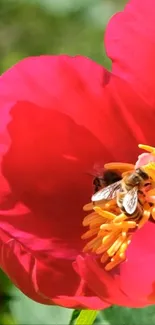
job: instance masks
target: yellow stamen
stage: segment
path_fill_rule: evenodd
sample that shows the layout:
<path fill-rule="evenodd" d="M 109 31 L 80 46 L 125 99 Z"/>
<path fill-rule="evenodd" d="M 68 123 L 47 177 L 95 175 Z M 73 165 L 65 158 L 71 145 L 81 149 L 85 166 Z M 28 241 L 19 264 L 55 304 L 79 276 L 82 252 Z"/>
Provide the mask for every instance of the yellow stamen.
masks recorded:
<path fill-rule="evenodd" d="M 83 249 L 83 252 L 86 252 L 92 250 L 95 244 L 96 245 L 98 242 L 100 246 L 101 242 L 102 244 L 102 239 L 97 237 L 98 238 L 95 238 L 86 244 Z"/>
<path fill-rule="evenodd" d="M 155 208 L 152 208 L 151 213 L 153 219 L 155 220 Z"/>
<path fill-rule="evenodd" d="M 122 173 L 122 178 L 124 178 L 126 176 L 131 174 L 131 172 L 127 171 Z"/>
<path fill-rule="evenodd" d="M 114 200 L 110 200 L 110 202 L 106 203 L 108 202 L 103 200 L 95 202 L 94 200 L 93 204 L 93 208 L 95 211 L 95 207 L 99 207 L 103 210 L 107 210 L 108 212 L 109 208 L 111 211 L 112 207 L 116 207 L 116 199 L 112 199 Z"/>
<path fill-rule="evenodd" d="M 105 266 L 105 270 L 109 271 L 116 266 L 122 262 L 126 259 L 125 254 L 125 252 L 127 248 L 131 241 L 129 240 L 131 239 L 126 239 L 119 249 L 115 256 L 111 258 L 111 261 Z"/>
<path fill-rule="evenodd" d="M 95 253 L 96 253 L 97 249 L 100 247 L 101 243 L 101 238 L 98 238 L 98 241 L 97 239 L 94 245 L 93 244 L 92 252 Z"/>
<path fill-rule="evenodd" d="M 123 244 L 121 246 L 117 254 L 119 254 L 117 255 L 121 257 L 121 258 L 125 255 L 123 255 L 131 241 L 130 240 L 129 238 L 131 237 L 127 238 Z"/>
<path fill-rule="evenodd" d="M 142 217 L 142 218 L 139 223 L 138 226 L 138 228 L 141 228 L 149 219 L 151 212 L 146 210 L 144 210 Z"/>
<path fill-rule="evenodd" d="M 109 170 L 118 171 L 123 179 L 121 184 L 123 189 L 118 194 L 117 198 L 106 200 L 97 201 L 92 203 L 92 202 L 84 206 L 84 211 L 91 211 L 83 220 L 83 226 L 87 226 L 88 230 L 82 235 L 82 239 L 89 240 L 82 251 L 96 254 L 96 258 L 100 259 L 101 263 L 103 263 L 105 270 L 109 271 L 118 265 L 126 259 L 126 251 L 131 241 L 132 235 L 137 229 L 142 227 L 149 219 L 151 216 L 155 221 L 155 162 L 150 162 L 146 165 L 141 167 L 148 175 L 150 185 L 148 189 L 143 179 L 138 187 L 138 204 L 133 214 L 128 214 L 124 211 L 124 207 L 121 205 L 127 192 L 135 186 L 130 183 L 127 174 L 131 174 L 135 171 L 135 166 L 131 164 L 115 163 L 106 164 L 104 167 Z M 139 147 L 151 153 L 155 156 L 155 148 L 144 145 L 139 145 Z M 119 205 L 116 203 L 119 199 Z M 132 198 L 130 204 L 132 204 Z"/>
<path fill-rule="evenodd" d="M 119 256 L 115 256 L 115 258 L 112 258 L 110 262 L 105 266 L 105 270 L 108 271 L 109 271 L 118 265 L 126 259 Z"/>
<path fill-rule="evenodd" d="M 112 213 L 107 211 L 102 210 L 100 207 L 94 207 L 95 213 L 96 211 L 99 215 L 104 217 L 105 218 L 112 220 L 116 217 L 115 214 Z"/>
<path fill-rule="evenodd" d="M 102 224 L 100 227 L 101 230 L 112 230 L 119 229 L 121 225 L 121 223 L 116 223 L 118 224 L 109 223 L 111 224 Z"/>
<path fill-rule="evenodd" d="M 91 222 L 92 221 L 99 218 L 98 214 L 97 214 L 94 212 L 92 212 L 92 213 L 85 217 L 83 221 L 83 226 L 88 226 Z"/>
<path fill-rule="evenodd" d="M 123 243 L 127 235 L 126 233 L 123 233 L 114 243 L 108 250 L 107 252 L 110 257 L 112 257 L 118 250 Z"/>
<path fill-rule="evenodd" d="M 105 222 L 108 220 L 105 219 L 104 221 L 103 217 L 99 217 L 99 218 L 94 220 L 94 222 L 93 220 L 89 226 L 91 230 L 92 229 L 96 227 L 100 228 L 101 222 Z"/>
<path fill-rule="evenodd" d="M 98 248 L 96 252 L 97 254 L 101 254 L 107 251 L 116 240 L 119 233 L 120 232 L 114 232 L 116 233 L 111 233 L 107 235 L 106 234 L 102 240 L 102 245 Z"/>
<path fill-rule="evenodd" d="M 110 246 L 117 237 L 119 233 L 119 231 L 115 231 L 117 232 L 110 232 L 110 234 L 106 235 L 102 240 L 102 244 L 106 246 L 109 246 L 110 243 Z"/>
<path fill-rule="evenodd" d="M 103 230 L 99 230 L 98 235 L 99 237 L 103 238 L 111 232 L 107 229 Z"/>
<path fill-rule="evenodd" d="M 104 168 L 110 170 L 120 170 L 122 172 L 133 170 L 134 170 L 135 166 L 133 164 L 127 163 L 111 162 L 113 163 L 108 163 L 104 165 Z"/>
<path fill-rule="evenodd" d="M 107 253 L 106 251 L 102 256 L 100 260 L 101 260 L 101 264 L 102 263 L 108 262 L 106 261 L 110 258 L 109 257 Z"/>
<path fill-rule="evenodd" d="M 112 199 L 114 200 L 110 200 L 110 202 L 106 203 L 104 203 L 104 208 L 107 209 L 111 208 L 111 207 L 116 205 L 116 199 Z M 101 204 L 100 207 L 102 208 Z"/>
<path fill-rule="evenodd" d="M 83 210 L 85 211 L 89 211 L 93 210 L 93 206 L 94 206 L 92 202 L 90 203 L 89 203 L 85 205 L 84 204 Z"/>
<path fill-rule="evenodd" d="M 124 221 L 126 222 L 122 222 L 122 225 L 123 229 L 131 229 L 137 227 L 137 225 L 135 221 Z"/>
<path fill-rule="evenodd" d="M 96 251 L 96 255 L 97 253 L 99 255 L 104 253 L 105 251 L 106 253 L 108 248 L 109 250 L 109 242 L 108 244 L 104 245 L 106 244 L 100 246 Z M 106 236 L 105 235 L 105 237 L 106 237 Z"/>
<path fill-rule="evenodd" d="M 81 239 L 86 239 L 91 237 L 97 234 L 98 232 L 98 226 L 97 228 L 89 230 L 84 234 L 81 236 Z"/>
<path fill-rule="evenodd" d="M 138 225 L 136 225 L 136 222 L 132 221 L 123 221 L 125 222 L 114 223 L 106 224 L 102 224 L 100 227 L 101 230 L 112 230 L 119 229 L 123 228 L 122 229 L 134 228 Z"/>
<path fill-rule="evenodd" d="M 117 216 L 115 216 L 115 219 L 114 217 L 113 222 L 117 223 L 118 221 L 118 223 L 123 221 L 127 219 L 127 216 L 123 213 Z"/>
<path fill-rule="evenodd" d="M 155 148 L 147 145 L 139 144 L 138 146 L 139 148 L 151 153 L 154 155 L 155 153 Z"/>

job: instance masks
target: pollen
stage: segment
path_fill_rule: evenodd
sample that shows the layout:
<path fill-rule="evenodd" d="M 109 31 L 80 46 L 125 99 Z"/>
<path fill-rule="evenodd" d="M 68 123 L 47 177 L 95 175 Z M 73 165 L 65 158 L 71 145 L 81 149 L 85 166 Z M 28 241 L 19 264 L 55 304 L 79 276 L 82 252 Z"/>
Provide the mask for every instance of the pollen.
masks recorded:
<path fill-rule="evenodd" d="M 132 240 L 133 234 L 141 228 L 151 219 L 151 221 L 155 221 L 155 185 L 154 181 L 155 177 L 155 162 L 149 162 L 148 165 L 142 166 L 145 171 L 152 180 L 151 187 L 147 192 L 142 193 L 143 187 L 137 188 L 137 205 L 133 213 L 127 213 L 125 209 L 119 204 L 117 195 L 112 195 L 107 198 L 107 191 L 106 194 L 106 199 L 101 199 L 101 193 L 99 196 L 99 201 L 94 201 L 89 203 L 84 206 L 84 211 L 88 213 L 83 220 L 83 226 L 87 227 L 87 231 L 82 235 L 82 239 L 86 242 L 83 251 L 93 255 L 102 264 L 106 271 L 110 271 L 111 270 L 126 260 L 126 251 Z M 115 163 L 109 163 L 104 166 L 105 170 L 119 171 L 122 177 L 121 184 L 127 176 L 136 171 L 133 164 Z M 139 147 L 147 151 L 151 152 L 151 154 L 155 155 L 155 148 L 143 145 L 139 145 Z M 123 196 L 127 194 L 129 190 L 128 191 L 129 182 L 127 188 L 123 183 L 122 189 L 126 188 L 126 192 L 123 192 Z M 134 201 L 134 196 L 129 205 Z M 122 191 L 120 197 L 122 199 Z M 141 199 L 143 193 L 144 198 Z"/>

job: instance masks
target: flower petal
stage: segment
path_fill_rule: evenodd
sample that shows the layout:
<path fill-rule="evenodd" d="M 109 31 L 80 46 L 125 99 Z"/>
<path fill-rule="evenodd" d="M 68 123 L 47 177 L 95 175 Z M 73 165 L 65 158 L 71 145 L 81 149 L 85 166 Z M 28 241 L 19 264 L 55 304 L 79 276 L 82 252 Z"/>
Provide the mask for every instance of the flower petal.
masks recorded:
<path fill-rule="evenodd" d="M 83 206 L 89 199 L 91 195 L 91 186 L 92 178 L 87 174 L 95 163 L 96 159 L 100 160 L 103 146 L 100 143 L 88 130 L 81 126 L 76 124 L 70 117 L 62 113 L 37 106 L 27 102 L 18 102 L 12 109 L 10 113 L 12 118 L 8 126 L 8 130 L 11 140 L 11 144 L 7 152 L 3 158 L 2 167 L 3 175 L 8 182 L 10 189 L 17 201 L 24 203 L 36 217 L 35 218 L 34 225 L 30 224 L 24 229 L 34 234 L 38 231 L 37 237 L 55 238 L 56 246 L 61 247 L 60 242 L 64 242 L 63 247 L 57 254 L 67 258 L 69 247 L 73 251 L 68 254 L 76 257 L 76 255 L 82 247 L 81 236 L 83 230 L 82 225 L 82 220 L 84 215 L 82 211 Z"/>
<path fill-rule="evenodd" d="M 21 101 L 31 102 L 43 108 L 56 110 L 71 117 L 76 124 L 83 126 L 89 130 L 104 146 L 105 153 L 104 158 L 100 158 L 101 162 L 109 162 L 109 160 L 118 160 L 122 161 L 136 159 L 138 143 L 151 143 L 155 137 L 152 128 L 154 111 L 148 112 L 146 105 L 136 94 L 130 86 L 125 81 L 115 77 L 102 67 L 91 60 L 87 58 L 78 56 L 77 57 L 61 56 L 42 56 L 28 58 L 21 61 L 5 73 L 0 80 L 0 104 L 1 108 L 5 104 Z M 126 144 L 128 142 L 128 149 Z"/>
<path fill-rule="evenodd" d="M 85 296 L 81 297 L 83 296 L 68 297 L 60 296 L 60 297 L 53 300 L 55 303 L 61 306 L 63 306 L 67 308 L 80 308 L 85 309 L 85 308 L 93 310 L 102 310 L 106 308 L 110 307 L 110 304 L 103 301 L 99 298 L 93 295 L 93 291 L 91 294 L 91 297 Z"/>
<path fill-rule="evenodd" d="M 100 299 L 106 303 L 113 304 L 130 307 L 136 306 L 136 302 L 134 306 L 133 299 L 129 298 L 120 288 L 119 283 L 119 276 L 117 280 L 116 280 L 115 276 L 110 272 L 105 271 L 103 267 L 98 264 L 93 258 L 89 256 L 85 258 L 78 256 L 77 261 L 76 259 L 78 273 L 80 274 L 80 275 L 84 280 L 88 286 Z"/>
<path fill-rule="evenodd" d="M 150 106 L 154 107 L 155 103 L 155 95 L 154 91 L 155 87 L 155 45 L 154 47 L 155 39 L 155 26 L 154 22 L 155 16 L 155 4 L 154 0 L 130 0 L 123 11 L 113 16 L 107 28 L 105 40 L 107 52 L 108 56 L 112 59 L 113 63 L 112 68 L 112 72 L 116 75 L 130 83 L 132 87 Z"/>
<path fill-rule="evenodd" d="M 0 237 L 0 248 L 1 252 L 0 259 L 0 264 L 3 269 L 9 276 L 15 285 L 25 294 L 30 298 L 40 303 L 49 305 L 56 304 L 67 307 L 76 308 L 93 308 L 93 303 L 96 310 L 97 309 L 102 309 L 107 307 L 108 305 L 103 303 L 100 299 L 96 297 L 90 291 L 87 296 L 83 297 L 83 292 L 79 292 L 78 296 L 77 288 L 81 289 L 81 281 L 77 274 L 73 270 L 71 263 L 68 261 L 54 258 L 46 251 L 43 252 L 43 246 L 41 251 L 41 247 L 37 249 L 32 251 L 22 244 L 19 234 L 15 234 L 11 238 L 9 231 L 4 231 L 5 224 L 2 231 L 2 226 L 1 224 Z M 30 238 L 31 243 L 34 238 Z M 7 230 L 10 230 L 9 225 Z M 22 231 L 21 236 L 22 238 Z"/>
<path fill-rule="evenodd" d="M 84 280 L 88 286 L 103 302 L 132 308 L 139 308 L 144 307 L 151 304 L 154 304 L 155 300 L 155 289 L 154 268 L 151 267 L 154 265 L 155 257 L 154 259 L 153 255 L 148 256 L 147 248 L 144 254 L 144 258 L 140 256 L 140 262 L 137 252 L 134 256 L 134 247 L 132 252 L 134 259 L 130 256 L 128 261 L 122 264 L 116 269 L 110 272 L 104 270 L 103 266 L 100 267 L 98 263 L 90 257 L 84 258 L 80 256 L 78 257 L 76 262 L 78 267 L 77 268 L 79 274 Z M 137 240 L 139 247 L 139 253 L 143 253 L 142 252 L 139 244 Z"/>
<path fill-rule="evenodd" d="M 134 297 L 135 300 L 144 306 L 151 304 L 154 304 L 155 300 L 155 292 L 154 288 L 155 278 L 155 274 L 154 270 L 155 264 L 155 243 L 154 239 L 155 235 L 155 224 L 151 222 L 147 222 L 143 227 L 134 234 L 132 241 L 127 251 L 127 261 L 120 266 L 120 274 L 121 288 L 131 300 Z"/>
<path fill-rule="evenodd" d="M 81 240 L 83 212 L 82 207 L 89 199 L 91 195 L 91 179 L 87 174 L 98 161 L 103 164 L 112 160 L 134 161 L 138 151 L 137 146 L 138 142 L 145 143 L 151 143 L 155 137 L 153 129 L 153 111 L 146 114 L 147 107 L 125 82 L 114 76 L 110 79 L 110 73 L 86 58 L 49 57 L 31 58 L 22 61 L 1 77 L 0 82 L 0 104 L 1 110 L 0 139 L 2 147 L 1 154 L 1 177 L 3 182 L 0 188 L 0 221 L 2 253 L 0 260 L 0 265 L 18 287 L 35 300 L 40 299 L 35 294 L 42 295 L 44 304 L 57 298 L 62 305 L 64 296 L 70 297 L 65 304 L 73 306 L 75 300 L 79 304 L 80 300 L 78 291 L 82 281 L 72 268 L 72 263 L 81 251 L 83 244 Z M 92 306 L 90 300 L 81 298 L 81 305 Z M 101 307 L 101 301 L 96 299 L 97 303 Z M 103 307 L 110 303 L 109 300 Z M 74 300 L 73 295 L 78 296 Z"/>
<path fill-rule="evenodd" d="M 1 77 L 0 89 L 2 93 L 1 100 L 5 105 L 17 102 L 10 110 L 10 119 L 8 127 L 11 145 L 3 160 L 3 174 L 7 180 L 17 201 L 22 201 L 34 214 L 50 220 L 51 225 L 46 227 L 46 237 L 52 231 L 52 236 L 69 244 L 63 253 L 67 256 L 68 248 L 72 257 L 76 255 L 74 249 L 79 251 L 82 245 L 80 238 L 82 230 L 82 207 L 88 200 L 91 194 L 91 179 L 87 174 L 97 162 L 105 162 L 113 159 L 118 155 L 126 159 L 135 155 L 137 148 L 130 152 L 130 148 L 136 139 L 129 134 L 127 127 L 121 127 L 113 109 L 113 102 L 107 102 L 109 95 L 109 89 L 106 95 L 102 78 L 106 79 L 107 71 L 85 58 L 53 57 L 44 57 L 26 59 L 18 64 Z M 115 123 L 120 130 L 116 138 L 115 134 Z M 111 149 L 109 153 L 107 139 L 108 132 Z M 123 143 L 122 138 L 126 141 L 128 136 L 128 149 Z M 17 88 L 10 88 L 16 83 Z M 90 83 L 90 75 L 92 75 L 92 80 Z M 104 110 L 100 108 L 105 104 Z M 114 128 L 109 128 L 108 123 Z M 69 232 L 71 226 L 73 231 Z M 28 101 L 21 101 L 23 98 Z"/>
<path fill-rule="evenodd" d="M 2 154 L 2 177 L 6 184 L 7 189 L 0 205 L 0 220 L 2 253 L 1 258 L 1 266 L 17 286 L 27 295 L 37 301 L 47 304 L 55 303 L 69 307 L 76 307 L 80 306 L 90 308 L 93 302 L 93 294 L 89 297 L 75 296 L 80 284 L 80 279 L 72 267 L 72 262 L 83 245 L 81 240 L 83 212 L 82 207 L 88 200 L 91 194 L 91 178 L 86 174 L 101 157 L 102 146 L 98 140 L 85 128 L 77 124 L 67 115 L 30 102 L 31 96 L 24 102 L 19 101 L 20 95 L 14 103 L 14 98 L 8 97 L 9 111 L 8 120 L 3 119 L 3 130 L 7 133 L 6 150 Z M 104 309 L 104 305 L 99 298 L 94 298 L 96 309 L 100 304 Z M 7 237 L 7 244 L 3 243 L 5 233 Z M 4 137 L 0 141 L 4 143 Z M 53 102 L 50 97 L 51 106 Z"/>

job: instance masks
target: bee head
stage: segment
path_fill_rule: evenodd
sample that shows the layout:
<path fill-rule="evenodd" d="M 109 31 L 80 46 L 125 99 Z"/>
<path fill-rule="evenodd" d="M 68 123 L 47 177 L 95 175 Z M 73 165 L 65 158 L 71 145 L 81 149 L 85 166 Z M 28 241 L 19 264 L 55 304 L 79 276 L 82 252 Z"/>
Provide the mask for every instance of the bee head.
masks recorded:
<path fill-rule="evenodd" d="M 125 181 L 126 185 L 133 186 L 139 185 L 141 181 L 141 178 L 138 173 L 132 173 L 126 177 Z"/>

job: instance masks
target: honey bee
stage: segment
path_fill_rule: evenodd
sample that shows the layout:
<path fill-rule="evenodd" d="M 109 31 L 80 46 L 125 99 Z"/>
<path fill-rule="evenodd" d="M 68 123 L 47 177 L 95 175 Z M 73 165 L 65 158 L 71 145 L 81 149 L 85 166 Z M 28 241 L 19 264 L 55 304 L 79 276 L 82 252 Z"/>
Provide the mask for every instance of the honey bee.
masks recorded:
<path fill-rule="evenodd" d="M 98 176 L 95 177 L 93 181 L 94 189 L 94 193 L 98 192 L 99 190 L 108 186 L 116 182 L 121 180 L 122 179 L 121 175 L 117 172 L 110 170 L 106 170 L 103 174 L 103 176 L 102 177 Z"/>
<path fill-rule="evenodd" d="M 115 199 L 116 197 L 116 202 L 121 211 L 130 216 L 133 218 L 139 219 L 142 213 L 142 208 L 143 204 L 145 201 L 146 192 L 149 188 L 150 190 L 151 183 L 151 179 L 147 173 L 140 168 L 138 168 L 134 172 L 130 172 L 125 175 L 122 180 L 117 181 L 114 183 L 104 188 L 103 188 L 97 192 L 92 196 L 92 201 L 95 202 L 102 200 L 108 200 Z"/>

